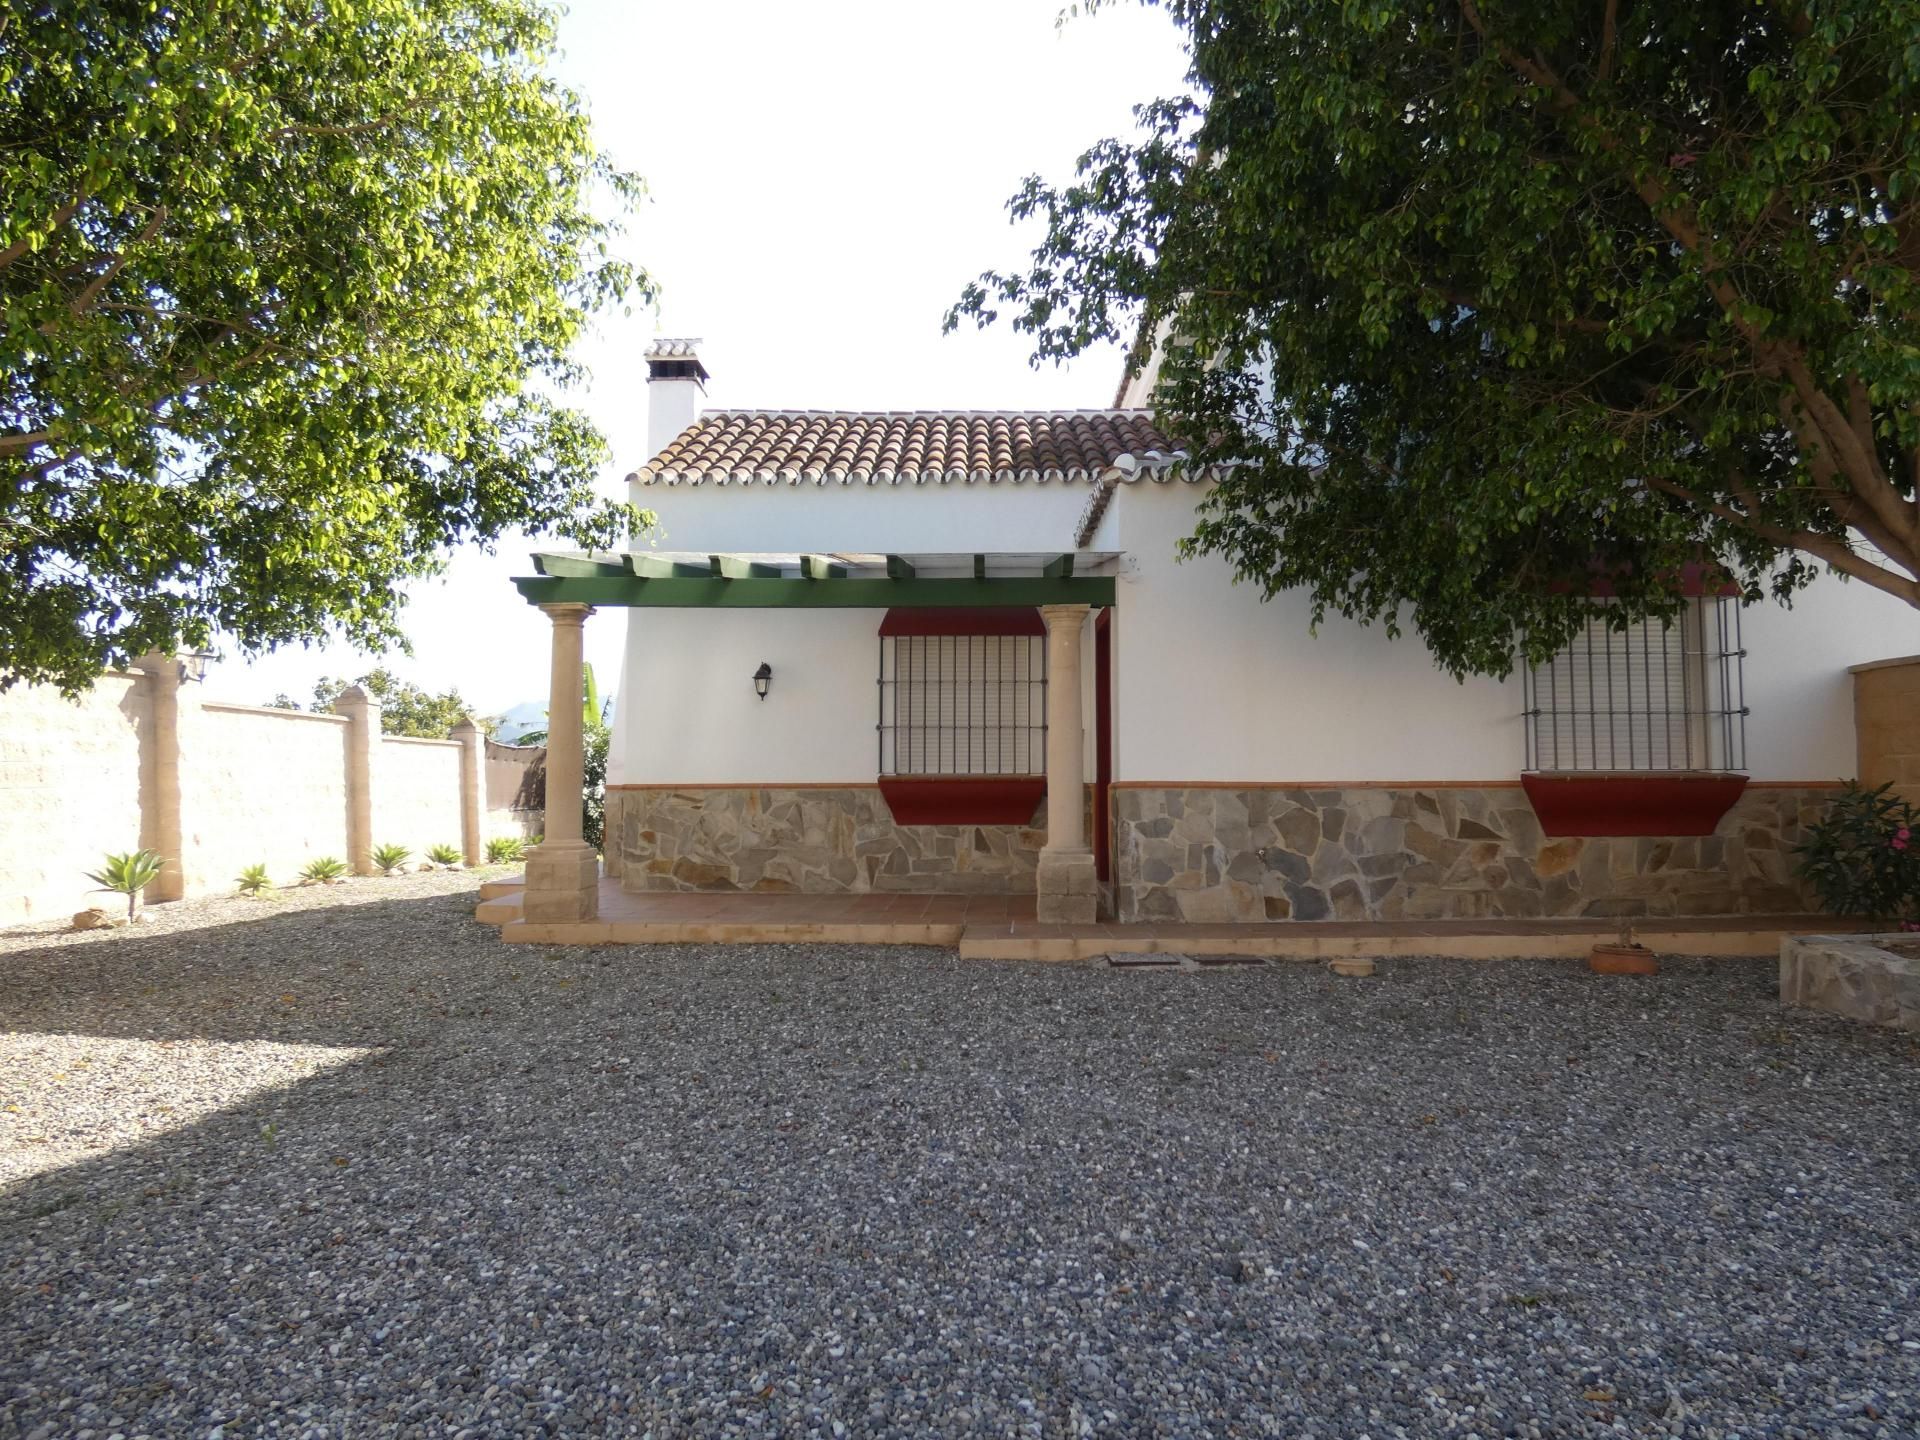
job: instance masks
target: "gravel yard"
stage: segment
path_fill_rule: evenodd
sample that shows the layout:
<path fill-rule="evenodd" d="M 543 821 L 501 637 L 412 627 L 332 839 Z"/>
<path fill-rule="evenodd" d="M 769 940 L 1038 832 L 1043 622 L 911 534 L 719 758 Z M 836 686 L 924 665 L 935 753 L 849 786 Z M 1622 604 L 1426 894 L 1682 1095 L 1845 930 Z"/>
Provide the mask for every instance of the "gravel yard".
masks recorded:
<path fill-rule="evenodd" d="M 432 875 L 169 908 L 152 924 L 102 935 L 0 934 L 0 1436 L 845 1435 L 1913 1437 L 1920 1431 L 1920 1057 L 1914 1039 L 1777 1008 L 1769 964 L 1677 960 L 1658 981 L 1602 980 L 1567 962 L 1388 961 L 1374 980 L 1340 980 L 1308 964 L 1177 972 L 959 963 L 949 952 L 838 947 L 508 948 L 471 920 L 473 876 Z"/>

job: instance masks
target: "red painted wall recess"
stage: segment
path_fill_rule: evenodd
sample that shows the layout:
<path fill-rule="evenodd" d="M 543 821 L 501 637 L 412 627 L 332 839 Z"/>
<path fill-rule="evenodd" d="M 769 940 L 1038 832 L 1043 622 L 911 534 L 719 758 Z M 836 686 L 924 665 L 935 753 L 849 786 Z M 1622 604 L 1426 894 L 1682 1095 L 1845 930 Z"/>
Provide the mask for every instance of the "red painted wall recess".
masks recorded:
<path fill-rule="evenodd" d="M 1047 788 L 1044 776 L 913 776 L 909 777 L 880 777 L 877 783 L 897 825 L 976 824 L 1030 825 Z"/>
<path fill-rule="evenodd" d="M 1748 776 L 1725 772 L 1668 772 L 1523 773 L 1521 783 L 1546 835 L 1574 837 L 1625 836 L 1709 836 L 1747 787 Z"/>

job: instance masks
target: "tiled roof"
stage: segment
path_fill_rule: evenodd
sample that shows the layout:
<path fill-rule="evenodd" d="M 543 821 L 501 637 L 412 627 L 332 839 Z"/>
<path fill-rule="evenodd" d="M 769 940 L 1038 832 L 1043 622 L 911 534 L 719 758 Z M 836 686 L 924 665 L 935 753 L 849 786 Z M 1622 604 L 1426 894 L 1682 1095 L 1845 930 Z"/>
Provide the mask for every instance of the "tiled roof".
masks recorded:
<path fill-rule="evenodd" d="M 645 484 L 753 483 L 876 484 L 1132 480 L 1145 473 L 1164 480 L 1182 457 L 1144 409 L 1062 412 L 834 412 L 724 411 L 705 414 L 630 478 Z"/>
<path fill-rule="evenodd" d="M 697 351 L 702 341 L 697 338 L 658 338 L 650 342 L 644 352 L 644 359 L 697 358 Z"/>

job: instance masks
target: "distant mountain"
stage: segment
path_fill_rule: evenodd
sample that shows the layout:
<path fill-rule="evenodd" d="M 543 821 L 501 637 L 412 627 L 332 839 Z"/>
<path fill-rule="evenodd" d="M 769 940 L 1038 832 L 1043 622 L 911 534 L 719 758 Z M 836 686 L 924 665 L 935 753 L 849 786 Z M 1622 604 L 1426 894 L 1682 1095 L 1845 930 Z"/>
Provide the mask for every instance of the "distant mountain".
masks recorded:
<path fill-rule="evenodd" d="M 532 731 L 540 731 L 546 728 L 547 704 L 543 701 L 526 701 L 515 705 L 501 714 L 498 726 L 492 737 L 502 743 L 514 743 L 520 735 Z"/>
<path fill-rule="evenodd" d="M 547 706 L 545 702 L 529 700 L 515 705 L 501 714 L 493 738 L 501 743 L 512 744 L 524 733 L 545 731 L 547 723 Z M 611 724 L 614 708 L 613 700 L 610 696 L 604 703 L 603 708 L 606 720 Z"/>

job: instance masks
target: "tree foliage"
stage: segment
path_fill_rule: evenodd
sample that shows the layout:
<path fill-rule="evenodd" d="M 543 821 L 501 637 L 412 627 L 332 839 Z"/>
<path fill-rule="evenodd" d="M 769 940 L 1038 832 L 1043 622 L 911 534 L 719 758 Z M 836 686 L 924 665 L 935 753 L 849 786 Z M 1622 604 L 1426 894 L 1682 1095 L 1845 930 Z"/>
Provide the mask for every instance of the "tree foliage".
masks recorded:
<path fill-rule="evenodd" d="M 1597 566 L 1620 594 L 1613 621 L 1675 613 L 1682 567 L 1708 556 L 1727 568 L 1749 600 L 1789 596 L 1826 566 L 1920 606 L 1920 4 L 1912 0 L 1711 0 L 1689 5 L 1597 0 L 1165 0 L 1191 41 L 1191 93 L 1141 107 L 1139 137 L 1096 144 L 1065 186 L 1029 178 L 1009 208 L 1047 226 L 1028 269 L 982 276 L 947 318 L 991 323 L 1003 310 L 1036 340 L 1036 362 L 1073 356 L 1100 340 L 1166 337 L 1156 405 L 1199 462 L 1237 462 L 1206 502 L 1189 551 L 1218 553 L 1267 593 L 1304 586 L 1315 608 L 1396 627 L 1409 618 L 1449 670 L 1506 674 L 1516 649 L 1543 658 L 1576 633 Z"/>
<path fill-rule="evenodd" d="M 470 716 L 485 734 L 492 734 L 497 725 L 496 719 L 475 716 L 471 707 L 455 687 L 435 696 L 384 668 L 378 668 L 352 681 L 324 676 L 314 687 L 311 709 L 317 713 L 330 713 L 344 691 L 356 685 L 381 707 L 381 729 L 384 734 L 437 739 L 448 738 L 456 725 Z M 269 702 L 269 708 L 297 709 L 302 707 L 282 693 Z"/>
<path fill-rule="evenodd" d="M 604 443 L 564 394 L 578 377 L 568 351 L 594 312 L 648 286 L 644 275 L 608 250 L 614 231 L 601 209 L 631 202 L 638 186 L 595 148 L 581 101 L 548 76 L 553 21 L 545 0 L 226 0 L 215 6 L 79 0 L 6 10 L 0 31 L 0 685 L 22 678 L 74 687 L 154 646 L 206 647 L 218 632 L 246 651 L 338 633 L 373 647 L 397 639 L 395 584 L 435 570 L 450 547 L 523 527 L 605 547 L 640 517 L 593 494 Z"/>

